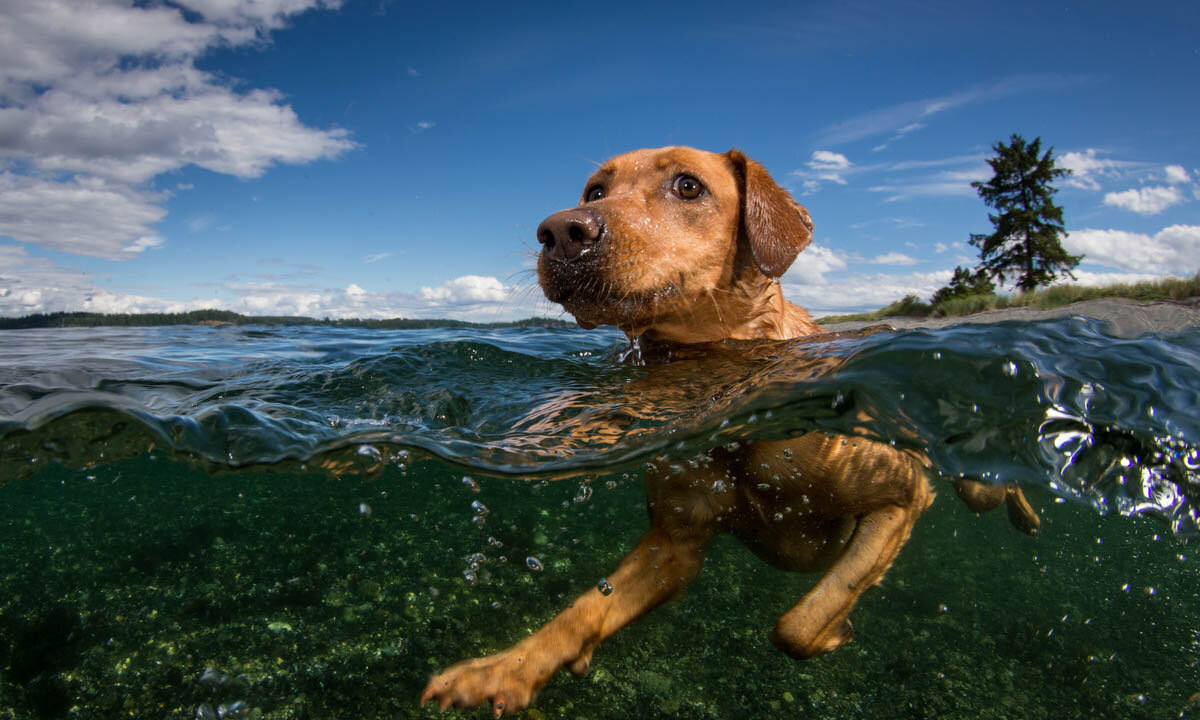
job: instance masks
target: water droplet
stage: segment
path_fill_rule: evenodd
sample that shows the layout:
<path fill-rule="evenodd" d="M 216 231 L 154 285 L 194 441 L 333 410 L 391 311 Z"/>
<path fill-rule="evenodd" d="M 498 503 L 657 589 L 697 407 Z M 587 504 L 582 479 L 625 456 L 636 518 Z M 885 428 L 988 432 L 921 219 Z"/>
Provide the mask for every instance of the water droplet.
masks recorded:
<path fill-rule="evenodd" d="M 526 564 L 529 569 L 536 572 L 538 571 L 542 571 L 544 567 L 541 561 L 536 556 L 528 556 L 526 559 Z"/>
<path fill-rule="evenodd" d="M 613 592 L 614 588 L 612 584 L 605 578 L 601 578 L 597 585 L 597 588 L 602 595 L 608 596 Z"/>
<path fill-rule="evenodd" d="M 793 457 L 793 450 L 790 448 L 786 448 L 782 450 L 782 454 L 785 459 L 790 461 Z"/>

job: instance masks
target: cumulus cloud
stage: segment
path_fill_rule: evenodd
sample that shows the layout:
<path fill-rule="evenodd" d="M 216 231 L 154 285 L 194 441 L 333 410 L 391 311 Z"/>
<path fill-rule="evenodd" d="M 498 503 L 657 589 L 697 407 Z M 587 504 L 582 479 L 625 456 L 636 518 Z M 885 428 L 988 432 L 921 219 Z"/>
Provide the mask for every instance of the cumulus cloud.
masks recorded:
<path fill-rule="evenodd" d="M 1177 186 L 1154 186 L 1117 192 L 1109 192 L 1104 197 L 1104 204 L 1117 207 L 1144 215 L 1150 215 L 1157 214 L 1172 206 L 1185 201 L 1184 195 Z"/>
<path fill-rule="evenodd" d="M 1182 165 L 1170 165 L 1165 167 L 1164 171 L 1167 182 L 1173 184 L 1186 183 L 1192 180 L 1187 170 Z"/>
<path fill-rule="evenodd" d="M 12 245 L 0 245 L 0 315 L 11 316 L 48 312 L 69 311 L 82 311 L 106 313 L 177 312 L 220 306 L 214 300 L 204 299 L 188 302 L 178 302 L 131 294 L 119 293 L 97 287 L 88 275 L 77 269 L 61 266 L 45 258 L 29 255 L 23 247 Z"/>
<path fill-rule="evenodd" d="M 1086 262 L 1122 270 L 1146 273 L 1191 275 L 1200 268 L 1200 225 L 1171 225 L 1153 235 L 1108 229 L 1087 229 L 1071 231 L 1062 243 L 1070 253 L 1086 253 Z"/>
<path fill-rule="evenodd" d="M 781 279 L 781 282 L 797 284 L 820 285 L 826 282 L 826 274 L 844 269 L 848 266 L 845 260 L 829 248 L 813 243 L 802 252 Z"/>
<path fill-rule="evenodd" d="M 925 299 L 949 281 L 952 275 L 951 269 L 930 272 L 901 273 L 897 274 L 887 273 L 842 272 L 822 284 L 799 284 L 789 285 L 787 275 L 783 277 L 785 296 L 819 316 L 829 314 L 875 310 L 911 294 Z"/>
<path fill-rule="evenodd" d="M 23 223 L 0 226 L 0 234 L 63 251 L 112 258 L 155 245 L 152 225 L 163 217 L 166 195 L 148 193 L 142 186 L 157 175 L 191 165 L 242 178 L 256 178 L 278 163 L 303 163 L 336 156 L 355 147 L 345 130 L 306 127 L 278 92 L 262 88 L 238 93 L 229 82 L 196 68 L 195 60 L 211 48 L 263 43 L 268 32 L 283 27 L 291 16 L 313 8 L 339 6 L 340 0 L 184 0 L 171 4 L 135 4 L 119 0 L 16 0 L 6 4 L 4 22 L 0 23 L 0 159 L 10 165 L 3 182 L 25 194 L 47 196 L 53 206 L 70 210 L 62 221 L 50 213 L 31 213 Z M 71 207 L 71 199 L 81 197 L 84 203 Z M 18 174 L 13 167 L 29 168 L 31 172 Z M 111 204 L 97 200 L 103 195 L 115 200 Z"/>
<path fill-rule="evenodd" d="M 561 308 L 544 300 L 540 293 L 504 284 L 494 278 L 459 278 L 431 291 L 432 298 L 424 294 L 391 291 L 375 292 L 353 282 L 341 288 L 305 284 L 292 276 L 257 275 L 254 279 L 233 278 L 212 286 L 213 296 L 185 301 L 114 291 L 99 286 L 88 273 L 30 253 L 22 246 L 0 243 L 0 316 L 16 316 L 37 313 L 80 311 L 107 313 L 183 312 L 199 309 L 224 309 L 246 314 L 343 318 L 445 318 L 482 322 L 513 320 L 534 316 L 560 316 Z"/>
<path fill-rule="evenodd" d="M 422 287 L 419 294 L 423 299 L 439 305 L 460 305 L 482 303 L 504 302 L 511 293 L 511 289 L 507 288 L 496 277 L 486 276 L 466 275 L 452 280 L 437 288 Z"/>

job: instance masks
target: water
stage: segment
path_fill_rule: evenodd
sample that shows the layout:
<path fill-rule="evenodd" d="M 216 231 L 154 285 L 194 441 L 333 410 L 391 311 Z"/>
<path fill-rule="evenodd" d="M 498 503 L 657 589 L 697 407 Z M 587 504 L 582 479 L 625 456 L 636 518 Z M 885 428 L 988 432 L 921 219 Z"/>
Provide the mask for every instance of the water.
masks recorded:
<path fill-rule="evenodd" d="M 616 333 L 532 329 L 381 331 L 328 328 L 183 328 L 8 331 L 0 342 L 0 718 L 221 717 L 433 717 L 415 702 L 428 674 L 457 660 L 504 648 L 550 618 L 571 598 L 604 579 L 646 526 L 640 469 L 652 457 L 686 461 L 714 445 L 828 430 L 925 448 L 942 475 L 1021 483 L 1045 522 L 1036 539 L 1012 531 L 1001 511 L 977 518 L 956 501 L 946 482 L 882 585 L 865 594 L 853 615 L 857 639 L 834 653 L 800 663 L 773 649 L 766 633 L 814 579 L 771 570 L 733 540 L 719 539 L 689 593 L 603 644 L 586 679 L 560 674 L 539 696 L 532 717 L 696 717 L 937 718 L 1196 717 L 1200 711 L 1200 583 L 1189 539 L 1200 535 L 1200 329 L 1116 338 L 1101 324 L 1079 318 L 729 346 L 648 368 L 613 362 L 622 341 Z"/>

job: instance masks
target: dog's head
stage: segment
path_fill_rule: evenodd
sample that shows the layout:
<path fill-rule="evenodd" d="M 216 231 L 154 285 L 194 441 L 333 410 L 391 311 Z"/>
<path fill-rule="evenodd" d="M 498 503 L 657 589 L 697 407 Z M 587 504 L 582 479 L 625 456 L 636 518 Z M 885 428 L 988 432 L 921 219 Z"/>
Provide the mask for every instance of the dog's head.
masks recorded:
<path fill-rule="evenodd" d="M 561 304 L 584 328 L 609 323 L 627 330 L 651 327 L 665 319 L 687 317 L 698 307 L 728 308 L 725 297 L 764 285 L 781 276 L 811 239 L 812 225 L 808 213 L 772 180 L 762 166 L 737 151 L 715 154 L 684 147 L 638 150 L 608 160 L 586 183 L 579 206 L 550 215 L 538 228 L 537 235 L 542 248 L 538 265 L 539 282 L 548 299 Z"/>

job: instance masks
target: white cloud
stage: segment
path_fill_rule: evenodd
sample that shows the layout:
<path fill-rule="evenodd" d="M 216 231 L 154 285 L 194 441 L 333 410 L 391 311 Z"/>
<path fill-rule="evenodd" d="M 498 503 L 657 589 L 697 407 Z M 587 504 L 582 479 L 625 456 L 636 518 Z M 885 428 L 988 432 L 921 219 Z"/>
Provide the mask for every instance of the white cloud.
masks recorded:
<path fill-rule="evenodd" d="M 1187 170 L 1182 165 L 1170 165 L 1165 167 L 1165 171 L 1166 181 L 1171 184 L 1186 183 L 1192 180 Z"/>
<path fill-rule="evenodd" d="M 163 195 L 139 190 L 124 184 L 93 177 L 82 177 L 56 182 L 0 171 L 0 235 L 64 252 L 115 259 L 128 258 L 130 253 L 161 244 L 162 240 L 151 227 L 167 213 L 161 206 Z"/>
<path fill-rule="evenodd" d="M 901 266 L 917 264 L 919 261 L 902 253 L 893 252 L 877 256 L 868 262 L 876 264 L 892 265 Z"/>
<path fill-rule="evenodd" d="M 813 151 L 810 162 L 808 163 L 809 167 L 819 171 L 824 170 L 837 170 L 849 168 L 852 164 L 845 155 L 831 151 L 821 150 Z"/>
<path fill-rule="evenodd" d="M 834 146 L 892 132 L 892 141 L 923 126 L 933 116 L 952 109 L 1000 99 L 1012 95 L 1053 91 L 1079 84 L 1084 79 L 1049 75 L 1012 76 L 989 84 L 975 86 L 951 95 L 902 103 L 863 113 L 826 128 L 818 134 L 819 145 Z"/>
<path fill-rule="evenodd" d="M 802 252 L 781 279 L 781 282 L 812 285 L 819 285 L 826 283 L 825 274 L 832 272 L 845 269 L 847 265 L 846 261 L 829 248 L 813 243 Z"/>
<path fill-rule="evenodd" d="M 872 152 L 880 152 L 896 142 L 902 139 L 913 132 L 923 129 L 926 125 L 923 123 L 911 123 L 911 124 L 898 128 L 893 135 L 885 142 L 872 148 Z"/>
<path fill-rule="evenodd" d="M 935 245 L 935 251 L 940 254 L 941 253 L 945 253 L 949 248 L 948 244 L 941 242 L 937 242 Z"/>
<path fill-rule="evenodd" d="M 1109 192 L 1104 197 L 1104 204 L 1117 207 L 1144 215 L 1151 215 L 1159 213 L 1168 208 L 1185 200 L 1183 193 L 1175 186 L 1156 186 L 1137 189 L 1132 189 L 1121 192 Z"/>
<path fill-rule="evenodd" d="M 463 305 L 467 304 L 505 302 L 513 290 L 505 287 L 496 277 L 467 275 L 452 280 L 437 288 L 421 287 L 420 296 L 427 301 L 439 305 Z"/>
<path fill-rule="evenodd" d="M 390 257 L 393 254 L 389 252 L 382 252 L 366 255 L 363 259 L 363 264 L 371 264 Z"/>
<path fill-rule="evenodd" d="M 1062 181 L 1068 186 L 1095 191 L 1101 190 L 1099 178 L 1116 178 L 1128 169 L 1139 166 L 1139 164 L 1125 161 L 1118 161 L 1097 156 L 1102 151 L 1092 148 L 1079 152 L 1068 152 L 1057 158 L 1057 164 L 1072 172 Z"/>
<path fill-rule="evenodd" d="M 1070 253 L 1085 253 L 1085 262 L 1123 270 L 1147 273 L 1192 275 L 1200 268 L 1200 225 L 1172 225 L 1151 236 L 1139 233 L 1107 229 L 1085 229 L 1071 231 L 1062 243 Z"/>
<path fill-rule="evenodd" d="M 25 193 L 46 196 L 68 213 L 62 221 L 49 212 L 31 212 L 15 228 L 10 220 L 0 233 L 63 251 L 114 258 L 163 242 L 149 226 L 161 220 L 166 196 L 147 193 L 140 186 L 157 175 L 191 165 L 242 178 L 256 178 L 277 163 L 303 163 L 339 155 L 355 147 L 344 130 L 307 128 L 274 90 L 235 91 L 229 82 L 196 68 L 194 61 L 211 48 L 261 43 L 292 16 L 315 7 L 338 7 L 340 0 L 182 0 L 176 6 L 156 3 L 137 5 L 119 0 L 15 0 L 6 4 L 4 21 L 0 23 L 0 162 L 36 172 L 22 175 L 10 169 L 3 181 Z M 83 194 L 85 202 L 71 207 L 68 199 Z M 116 199 L 114 203 L 96 202 L 99 193 Z M 181 6 L 196 15 L 187 18 Z"/>
<path fill-rule="evenodd" d="M 410 126 L 410 130 L 414 135 L 436 127 L 436 123 L 431 121 L 418 121 L 414 126 Z"/>
<path fill-rule="evenodd" d="M 846 156 L 842 154 L 824 150 L 813 151 L 810 161 L 806 164 L 811 171 L 809 180 L 828 181 L 843 185 L 847 184 L 844 178 L 846 171 L 850 169 L 852 164 Z"/>
<path fill-rule="evenodd" d="M 0 244 L 0 315 L 15 316 L 41 312 L 78 311 L 113 313 L 154 312 L 178 312 L 216 306 L 213 300 L 199 300 L 188 302 L 171 301 L 130 294 L 117 293 L 97 287 L 85 273 L 58 265 L 48 259 L 30 255 L 20 246 Z"/>
<path fill-rule="evenodd" d="M 836 277 L 822 284 L 803 285 L 787 283 L 788 277 L 783 278 L 785 296 L 819 316 L 829 314 L 875 310 L 909 295 L 915 295 L 925 300 L 939 288 L 948 283 L 952 275 L 951 269 L 931 272 L 893 274 L 887 273 L 838 273 Z"/>

